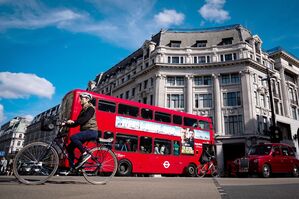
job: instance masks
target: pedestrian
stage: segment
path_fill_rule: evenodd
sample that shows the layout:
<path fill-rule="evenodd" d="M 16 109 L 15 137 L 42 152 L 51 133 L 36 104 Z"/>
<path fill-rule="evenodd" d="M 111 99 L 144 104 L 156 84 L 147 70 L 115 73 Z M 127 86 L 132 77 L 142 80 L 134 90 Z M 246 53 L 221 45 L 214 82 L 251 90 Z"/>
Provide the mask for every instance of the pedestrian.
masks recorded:
<path fill-rule="evenodd" d="M 7 166 L 7 161 L 4 156 L 1 158 L 1 164 L 0 173 L 4 175 L 6 174 Z"/>

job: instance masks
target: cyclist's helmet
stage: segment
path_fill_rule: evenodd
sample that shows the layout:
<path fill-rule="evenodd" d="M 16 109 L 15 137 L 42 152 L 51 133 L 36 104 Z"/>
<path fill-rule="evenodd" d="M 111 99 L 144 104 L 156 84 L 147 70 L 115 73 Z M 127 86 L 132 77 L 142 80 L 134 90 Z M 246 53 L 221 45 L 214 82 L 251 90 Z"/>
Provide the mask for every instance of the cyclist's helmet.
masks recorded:
<path fill-rule="evenodd" d="M 82 93 L 80 93 L 80 97 L 82 98 L 86 98 L 90 100 L 92 99 L 92 95 L 88 93 L 84 92 Z"/>

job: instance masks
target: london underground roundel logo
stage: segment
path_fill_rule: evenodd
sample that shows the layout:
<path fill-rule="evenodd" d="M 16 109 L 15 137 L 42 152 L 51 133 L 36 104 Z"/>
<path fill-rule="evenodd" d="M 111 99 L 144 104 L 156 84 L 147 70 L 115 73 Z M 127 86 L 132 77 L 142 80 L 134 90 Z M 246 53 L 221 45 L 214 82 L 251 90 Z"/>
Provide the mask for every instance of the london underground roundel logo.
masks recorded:
<path fill-rule="evenodd" d="M 169 168 L 170 164 L 168 161 L 165 161 L 163 164 L 164 168 Z"/>

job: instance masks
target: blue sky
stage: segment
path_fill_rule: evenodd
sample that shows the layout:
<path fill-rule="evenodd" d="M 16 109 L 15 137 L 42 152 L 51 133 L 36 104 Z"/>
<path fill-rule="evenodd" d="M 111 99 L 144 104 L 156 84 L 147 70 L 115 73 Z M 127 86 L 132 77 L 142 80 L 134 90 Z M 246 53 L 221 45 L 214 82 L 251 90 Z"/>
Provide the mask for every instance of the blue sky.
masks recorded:
<path fill-rule="evenodd" d="M 96 75 L 110 68 L 141 46 L 143 42 L 162 28 L 188 28 L 193 29 L 214 27 L 235 24 L 240 24 L 248 28 L 253 34 L 257 34 L 263 41 L 263 49 L 267 50 L 277 46 L 281 46 L 299 58 L 299 16 L 298 12 L 299 0 L 287 0 L 283 1 L 275 0 L 268 1 L 254 0 L 23 0 L 0 0 L 0 125 L 17 116 L 23 116 L 31 118 L 37 114 L 60 103 L 63 96 L 69 91 L 76 88 L 81 88 L 85 89 L 89 80 L 94 79 Z"/>

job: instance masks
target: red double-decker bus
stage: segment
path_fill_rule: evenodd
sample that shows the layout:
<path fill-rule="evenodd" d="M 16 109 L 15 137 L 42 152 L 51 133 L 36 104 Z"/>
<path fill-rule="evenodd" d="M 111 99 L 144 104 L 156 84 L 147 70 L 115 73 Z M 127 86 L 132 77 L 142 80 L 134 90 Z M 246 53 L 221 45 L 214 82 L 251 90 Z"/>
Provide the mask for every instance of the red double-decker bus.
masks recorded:
<path fill-rule="evenodd" d="M 134 174 L 145 174 L 180 175 L 195 176 L 199 158 L 202 152 L 203 145 L 214 145 L 214 134 L 210 118 L 201 116 L 194 115 L 159 107 L 113 97 L 91 92 L 89 92 L 93 97 L 93 103 L 96 109 L 96 114 L 99 130 L 99 135 L 105 139 L 113 137 L 114 141 L 111 147 L 118 159 L 118 175 L 127 176 Z M 70 119 L 75 120 L 80 112 L 81 108 L 79 101 L 79 94 L 87 91 L 81 90 L 73 90 L 64 97 L 61 106 L 61 119 Z M 80 128 L 71 128 L 68 133 L 68 137 L 78 132 Z"/>

